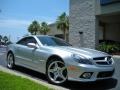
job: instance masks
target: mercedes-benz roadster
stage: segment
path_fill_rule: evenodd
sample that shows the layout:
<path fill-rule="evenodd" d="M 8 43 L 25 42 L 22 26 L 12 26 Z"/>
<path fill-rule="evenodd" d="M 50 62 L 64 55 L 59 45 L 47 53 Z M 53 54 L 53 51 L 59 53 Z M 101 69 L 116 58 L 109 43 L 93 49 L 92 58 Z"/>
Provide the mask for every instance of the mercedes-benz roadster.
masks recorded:
<path fill-rule="evenodd" d="M 46 74 L 47 78 L 48 76 L 48 81 L 54 84 L 62 84 L 66 82 L 68 80 L 84 82 L 94 81 L 103 79 L 107 79 L 112 77 L 114 73 L 114 61 L 111 55 L 108 54 L 103 52 L 91 49 L 85 48 L 77 48 L 73 47 L 68 43 L 63 40 L 56 38 L 52 36 L 40 35 L 36 36 L 32 35 L 23 38 L 16 43 L 15 44 L 11 44 L 8 46 L 7 59 L 7 67 L 13 69 L 11 68 L 15 68 L 15 65 L 19 65 L 36 71 Z"/>

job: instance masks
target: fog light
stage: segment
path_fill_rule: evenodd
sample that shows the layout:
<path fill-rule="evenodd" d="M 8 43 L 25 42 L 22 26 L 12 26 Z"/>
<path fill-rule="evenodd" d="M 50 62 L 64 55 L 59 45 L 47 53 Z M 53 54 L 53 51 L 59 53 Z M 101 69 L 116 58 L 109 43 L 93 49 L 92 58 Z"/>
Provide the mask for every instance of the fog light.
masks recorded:
<path fill-rule="evenodd" d="M 84 72 L 80 77 L 80 78 L 89 79 L 90 79 L 93 73 L 94 72 Z"/>

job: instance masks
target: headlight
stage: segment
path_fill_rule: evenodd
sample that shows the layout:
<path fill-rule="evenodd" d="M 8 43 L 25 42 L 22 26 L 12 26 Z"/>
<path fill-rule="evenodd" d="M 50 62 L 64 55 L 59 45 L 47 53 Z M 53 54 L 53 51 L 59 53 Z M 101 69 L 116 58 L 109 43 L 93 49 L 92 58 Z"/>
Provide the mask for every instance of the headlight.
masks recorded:
<path fill-rule="evenodd" d="M 73 54 L 72 57 L 76 62 L 83 64 L 87 64 L 92 65 L 93 63 L 91 61 L 84 57 L 76 54 Z"/>

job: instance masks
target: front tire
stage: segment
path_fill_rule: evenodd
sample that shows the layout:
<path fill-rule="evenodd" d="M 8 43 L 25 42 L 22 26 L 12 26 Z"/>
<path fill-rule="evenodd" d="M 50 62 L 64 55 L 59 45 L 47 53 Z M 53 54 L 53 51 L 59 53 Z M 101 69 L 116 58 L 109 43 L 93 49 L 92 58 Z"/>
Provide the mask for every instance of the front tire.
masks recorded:
<path fill-rule="evenodd" d="M 63 62 L 60 60 L 52 59 L 54 60 L 50 60 L 48 63 L 47 68 L 47 73 L 48 81 L 53 84 L 60 85 L 64 84 L 67 80 L 67 68 L 65 66 L 64 62 Z"/>
<path fill-rule="evenodd" d="M 14 62 L 14 55 L 12 53 L 8 53 L 7 58 L 7 66 L 9 69 L 13 69 L 15 65 Z"/>

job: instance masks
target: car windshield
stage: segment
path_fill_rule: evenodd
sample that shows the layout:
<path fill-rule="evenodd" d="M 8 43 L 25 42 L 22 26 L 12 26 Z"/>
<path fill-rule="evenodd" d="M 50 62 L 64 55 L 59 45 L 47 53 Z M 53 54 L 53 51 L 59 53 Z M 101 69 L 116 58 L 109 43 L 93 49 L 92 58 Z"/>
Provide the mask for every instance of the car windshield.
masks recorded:
<path fill-rule="evenodd" d="M 50 36 L 38 36 L 38 38 L 43 45 L 48 46 L 71 46 L 71 45 L 63 40 Z"/>

